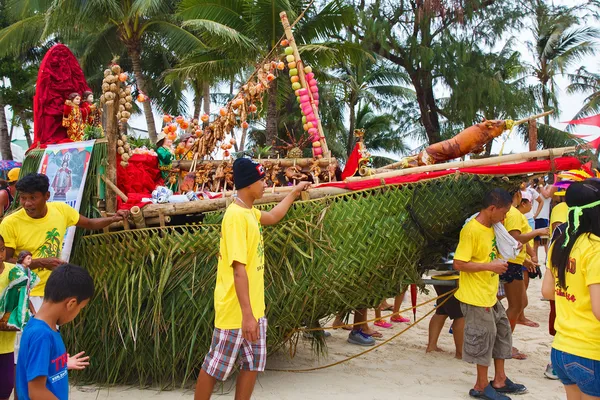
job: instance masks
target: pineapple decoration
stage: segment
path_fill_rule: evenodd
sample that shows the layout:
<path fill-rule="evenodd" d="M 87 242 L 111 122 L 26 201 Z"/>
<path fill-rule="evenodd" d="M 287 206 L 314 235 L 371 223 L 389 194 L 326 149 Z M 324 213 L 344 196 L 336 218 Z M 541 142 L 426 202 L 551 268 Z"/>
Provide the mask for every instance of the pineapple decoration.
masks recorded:
<path fill-rule="evenodd" d="M 127 84 L 128 74 L 122 71 L 120 65 L 114 64 L 104 71 L 104 77 L 102 85 L 102 94 L 100 98 L 101 105 L 109 105 L 118 104 L 116 116 L 120 126 L 121 134 L 117 142 L 117 151 L 121 158 L 121 166 L 128 167 L 128 161 L 132 154 L 132 150 L 128 142 L 127 136 L 125 135 L 127 123 L 131 115 L 131 111 L 133 107 L 132 103 L 133 99 L 131 86 Z"/>
<path fill-rule="evenodd" d="M 294 54 L 294 48 L 290 45 L 289 41 L 285 39 L 281 41 L 281 45 L 285 47 L 285 58 L 289 72 L 290 80 L 298 102 L 303 115 L 302 120 L 303 128 L 308 134 L 312 143 L 313 156 L 316 158 L 322 158 L 323 152 L 320 134 L 318 128 L 318 111 L 319 99 L 318 86 L 311 67 L 307 66 L 303 68 L 302 73 L 298 70 L 303 64 Z M 299 75 L 303 73 L 305 82 L 307 87 L 304 87 Z"/>

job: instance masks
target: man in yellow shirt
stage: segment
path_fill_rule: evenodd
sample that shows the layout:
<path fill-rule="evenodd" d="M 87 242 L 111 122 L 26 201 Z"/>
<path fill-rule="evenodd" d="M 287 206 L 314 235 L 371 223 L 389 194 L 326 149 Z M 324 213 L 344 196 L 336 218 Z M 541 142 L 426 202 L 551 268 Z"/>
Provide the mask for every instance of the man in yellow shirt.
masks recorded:
<path fill-rule="evenodd" d="M 121 210 L 111 217 L 90 219 L 81 215 L 73 208 L 63 202 L 48 202 L 50 197 L 48 176 L 33 173 L 26 176 L 17 182 L 16 188 L 19 194 L 21 209 L 5 217 L 0 225 L 0 233 L 5 241 L 7 262 L 16 263 L 16 256 L 22 251 L 30 251 L 33 255 L 33 260 L 30 268 L 39 270 L 40 283 L 31 292 L 31 301 L 37 311 L 41 305 L 44 294 L 45 285 L 52 269 L 66 262 L 60 259 L 64 237 L 68 228 L 74 226 L 89 230 L 99 230 L 115 222 L 120 221 L 127 217 L 128 211 Z"/>
<path fill-rule="evenodd" d="M 258 372 L 264 371 L 266 360 L 266 341 L 267 321 L 265 317 L 264 284 L 264 248 L 262 232 L 262 226 L 276 224 L 283 218 L 300 192 L 309 186 L 308 182 L 303 182 L 298 185 L 275 207 L 269 212 L 261 211 L 253 207 L 254 202 L 263 197 L 265 186 L 265 172 L 263 166 L 244 157 L 235 161 L 233 167 L 234 183 L 238 193 L 234 203 L 227 208 L 222 223 L 216 287 L 214 293 L 215 315 L 215 328 L 210 349 L 206 356 L 196 385 L 195 400 L 210 399 L 216 380 L 227 380 L 239 356 L 241 363 L 241 370 L 236 387 L 236 399 L 251 399 Z"/>
<path fill-rule="evenodd" d="M 470 397 L 498 400 L 511 400 L 503 394 L 518 394 L 526 392 L 526 388 L 511 381 L 505 374 L 504 365 L 505 360 L 512 358 L 512 338 L 510 325 L 503 306 L 497 299 L 499 276 L 507 270 L 507 262 L 499 257 L 493 225 L 502 221 L 511 207 L 512 199 L 509 193 L 502 189 L 494 189 L 484 197 L 483 207 L 479 214 L 465 225 L 461 231 L 459 242 L 454 258 L 454 269 L 460 271 L 458 292 L 454 295 L 461 303 L 461 310 L 465 320 L 463 360 L 476 365 L 477 373 L 477 381 L 469 393 Z M 495 373 L 493 381 L 488 381 L 488 370 L 493 358 Z"/>

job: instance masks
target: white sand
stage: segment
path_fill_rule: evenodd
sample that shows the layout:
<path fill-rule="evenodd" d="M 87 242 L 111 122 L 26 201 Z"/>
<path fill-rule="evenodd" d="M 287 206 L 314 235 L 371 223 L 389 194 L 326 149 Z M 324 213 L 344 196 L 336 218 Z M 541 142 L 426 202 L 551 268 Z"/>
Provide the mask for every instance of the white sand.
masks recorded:
<path fill-rule="evenodd" d="M 337 399 L 469 399 L 468 392 L 475 382 L 475 367 L 453 358 L 454 350 L 452 335 L 448 333 L 450 322 L 446 323 L 438 345 L 447 352 L 426 354 L 429 317 L 393 341 L 365 355 L 338 366 L 315 372 L 303 373 L 266 372 L 259 377 L 253 399 L 288 399 L 293 400 L 318 398 Z M 544 378 L 543 373 L 548 361 L 552 339 L 547 329 L 549 309 L 548 302 L 540 300 L 541 279 L 532 280 L 529 292 L 529 306 L 525 312 L 529 318 L 540 323 L 539 329 L 518 325 L 514 337 L 514 344 L 530 357 L 525 361 L 509 360 L 506 367 L 508 376 L 514 381 L 525 384 L 529 390 L 528 394 L 512 397 L 520 399 L 566 399 L 561 383 Z M 300 339 L 296 357 L 291 360 L 285 352 L 269 357 L 267 368 L 293 368 L 297 369 L 332 363 L 365 350 L 365 348 L 348 344 L 346 331 L 336 330 L 328 340 L 329 350 L 328 357 L 317 361 L 308 341 Z M 71 393 L 71 398 L 78 400 L 107 399 L 143 400 L 192 398 L 193 392 L 189 390 L 162 392 L 122 387 L 103 389 L 73 387 Z M 224 384 L 223 389 L 227 394 L 212 396 L 225 399 L 233 398 L 234 379 Z M 380 330 L 387 339 L 404 328 L 408 324 L 396 324 L 391 330 Z M 418 310 L 417 317 L 422 316 L 433 307 L 431 303 Z M 419 295 L 419 302 L 434 295 L 433 289 L 429 296 Z M 410 305 L 406 300 L 404 306 Z"/>

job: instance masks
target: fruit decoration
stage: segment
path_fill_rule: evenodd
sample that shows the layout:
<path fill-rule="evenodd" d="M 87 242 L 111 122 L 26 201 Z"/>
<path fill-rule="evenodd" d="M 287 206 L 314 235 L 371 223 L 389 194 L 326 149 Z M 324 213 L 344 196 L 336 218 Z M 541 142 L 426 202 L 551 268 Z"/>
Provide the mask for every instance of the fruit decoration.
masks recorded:
<path fill-rule="evenodd" d="M 128 121 L 131 115 L 133 97 L 131 96 L 132 90 L 131 86 L 127 84 L 128 74 L 122 71 L 121 67 L 117 64 L 112 64 L 110 67 L 104 70 L 104 76 L 102 84 L 102 94 L 100 98 L 101 105 L 111 106 L 117 103 L 116 112 L 116 117 L 120 127 L 121 135 L 117 142 L 117 152 L 121 157 L 121 164 L 124 168 L 128 166 L 128 161 L 133 153 L 129 144 L 127 136 L 125 134 Z"/>

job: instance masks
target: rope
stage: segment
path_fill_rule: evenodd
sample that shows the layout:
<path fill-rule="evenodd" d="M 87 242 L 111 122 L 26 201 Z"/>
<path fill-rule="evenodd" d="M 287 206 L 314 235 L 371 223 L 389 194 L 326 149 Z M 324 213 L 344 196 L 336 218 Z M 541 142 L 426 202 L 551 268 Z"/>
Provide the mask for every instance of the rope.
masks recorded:
<path fill-rule="evenodd" d="M 453 290 L 419 304 L 410 307 L 381 317 L 382 318 L 373 318 L 373 319 L 358 323 L 350 324 L 339 325 L 327 327 L 305 328 L 297 328 L 293 330 L 289 337 L 298 332 L 306 332 L 326 330 L 337 329 L 347 327 L 353 327 L 357 325 L 361 325 L 366 323 L 370 323 L 382 319 L 395 316 L 413 309 L 416 309 L 427 304 L 453 293 L 457 290 L 455 289 Z"/>
<path fill-rule="evenodd" d="M 269 368 L 265 369 L 269 371 L 280 372 L 291 372 L 295 373 L 304 372 L 308 372 L 320 370 L 336 366 L 366 354 L 390 342 L 420 322 L 432 313 L 450 299 L 449 295 L 454 293 L 457 289 L 453 289 L 452 291 L 446 293 L 442 296 L 438 296 L 438 298 L 445 296 L 446 297 L 441 303 L 437 305 L 430 311 L 410 325 L 390 338 L 362 352 L 349 357 L 327 365 L 303 369 L 287 369 Z"/>

